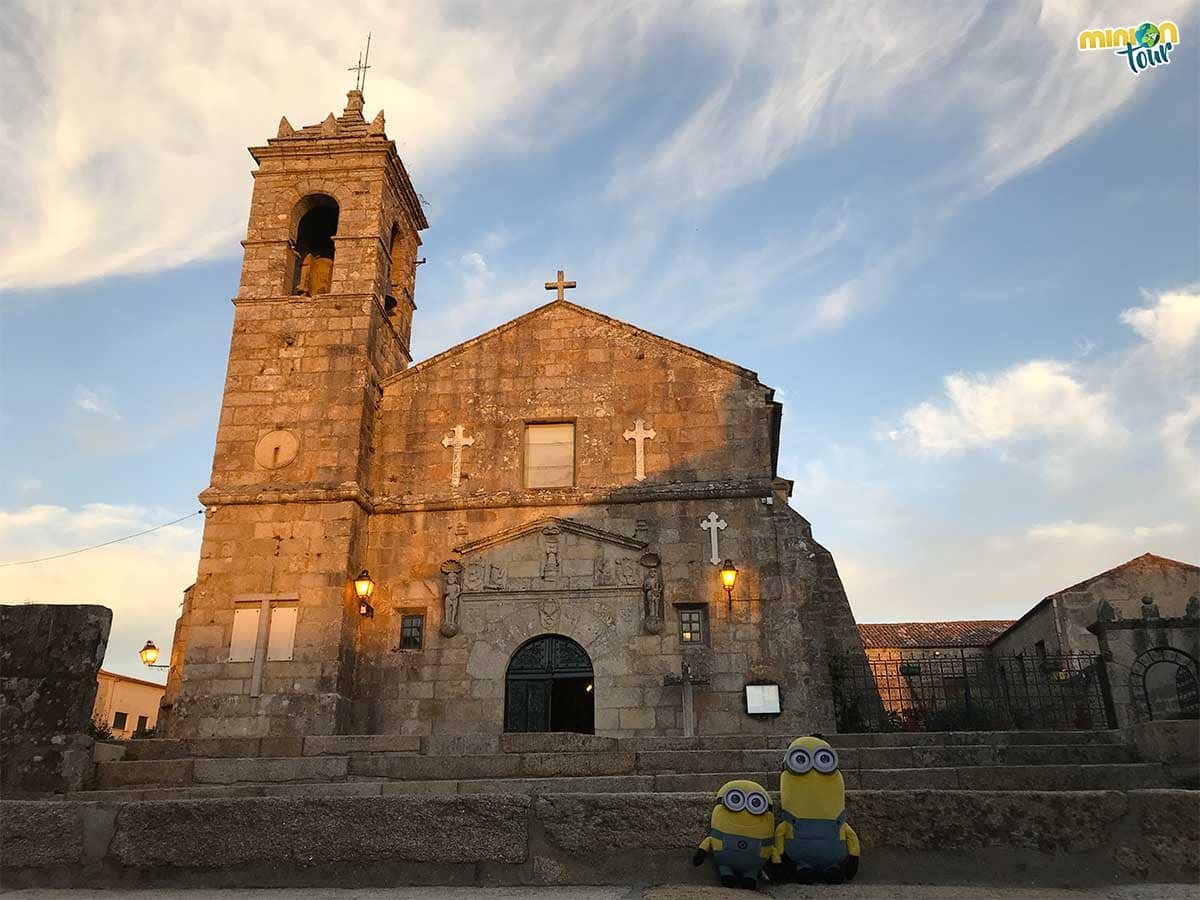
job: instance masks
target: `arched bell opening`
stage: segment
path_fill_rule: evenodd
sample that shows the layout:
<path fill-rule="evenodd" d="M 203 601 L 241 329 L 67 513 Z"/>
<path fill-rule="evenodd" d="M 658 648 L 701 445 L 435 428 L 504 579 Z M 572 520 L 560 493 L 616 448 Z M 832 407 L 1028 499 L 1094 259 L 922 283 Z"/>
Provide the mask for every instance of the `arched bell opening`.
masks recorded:
<path fill-rule="evenodd" d="M 326 293 L 331 289 L 335 247 L 334 238 L 338 229 L 339 207 L 333 198 L 323 194 L 315 194 L 303 198 L 298 205 L 294 217 L 297 221 L 294 242 L 296 258 L 292 294 L 314 296 Z"/>

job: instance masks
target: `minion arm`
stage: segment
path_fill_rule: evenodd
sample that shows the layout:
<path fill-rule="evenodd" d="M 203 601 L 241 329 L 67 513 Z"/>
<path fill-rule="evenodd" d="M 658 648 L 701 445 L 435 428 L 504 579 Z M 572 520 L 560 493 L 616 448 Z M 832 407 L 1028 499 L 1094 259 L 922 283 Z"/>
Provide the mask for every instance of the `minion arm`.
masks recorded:
<path fill-rule="evenodd" d="M 856 857 L 860 856 L 860 843 L 857 835 L 853 828 L 845 821 L 841 827 L 839 838 L 846 842 L 849 855 Z"/>

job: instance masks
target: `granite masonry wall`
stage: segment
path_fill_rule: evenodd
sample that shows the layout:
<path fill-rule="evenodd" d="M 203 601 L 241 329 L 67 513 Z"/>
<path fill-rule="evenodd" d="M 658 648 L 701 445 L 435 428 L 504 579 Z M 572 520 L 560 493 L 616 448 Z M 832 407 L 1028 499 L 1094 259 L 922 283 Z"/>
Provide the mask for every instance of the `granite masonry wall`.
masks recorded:
<path fill-rule="evenodd" d="M 106 648 L 113 613 L 108 608 L 96 605 L 0 604 L 0 787 L 8 797 L 29 793 L 60 792 L 80 789 L 91 770 L 92 739 L 86 734 L 97 690 L 97 676 Z"/>

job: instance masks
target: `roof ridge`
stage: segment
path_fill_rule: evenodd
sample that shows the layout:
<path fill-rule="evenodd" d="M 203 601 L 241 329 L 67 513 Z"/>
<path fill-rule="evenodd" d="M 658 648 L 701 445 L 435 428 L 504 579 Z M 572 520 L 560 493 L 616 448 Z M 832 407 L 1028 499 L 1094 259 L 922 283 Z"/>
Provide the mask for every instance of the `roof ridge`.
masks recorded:
<path fill-rule="evenodd" d="M 1153 560 L 1191 570 L 1200 571 L 1200 566 L 1146 552 L 1127 561 L 1076 583 L 1048 594 L 1043 600 L 1062 594 L 1078 592 L 1088 587 L 1097 580 L 1113 574 L 1132 566 L 1142 560 Z"/>

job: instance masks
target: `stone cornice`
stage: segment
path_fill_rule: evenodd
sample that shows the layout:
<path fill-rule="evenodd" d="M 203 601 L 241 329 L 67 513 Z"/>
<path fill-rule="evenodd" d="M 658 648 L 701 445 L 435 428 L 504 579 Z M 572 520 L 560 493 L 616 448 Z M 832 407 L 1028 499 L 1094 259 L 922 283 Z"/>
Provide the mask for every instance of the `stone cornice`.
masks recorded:
<path fill-rule="evenodd" d="M 262 505 L 286 503 L 321 503 L 354 502 L 368 513 L 386 514 L 477 509 L 584 506 L 629 503 L 698 500 L 714 501 L 765 497 L 771 494 L 770 479 L 690 483 L 599 489 L 562 489 L 490 493 L 456 497 L 405 498 L 377 497 L 354 482 L 338 484 L 287 484 L 221 488 L 211 486 L 199 495 L 200 502 L 208 508 L 235 505 Z"/>

